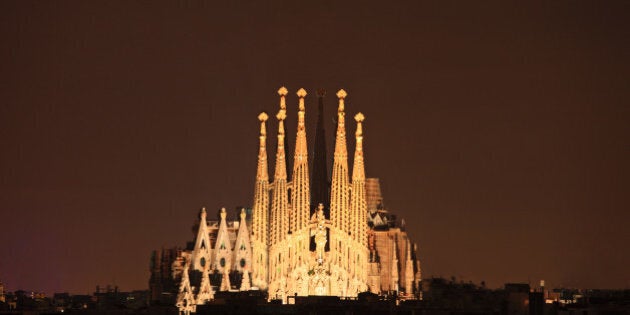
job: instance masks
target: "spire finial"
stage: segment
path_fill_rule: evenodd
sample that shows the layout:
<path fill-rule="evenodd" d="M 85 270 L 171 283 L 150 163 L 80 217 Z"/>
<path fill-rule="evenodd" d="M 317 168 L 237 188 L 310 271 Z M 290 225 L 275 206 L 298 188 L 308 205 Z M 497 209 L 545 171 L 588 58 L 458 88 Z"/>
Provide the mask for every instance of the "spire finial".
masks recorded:
<path fill-rule="evenodd" d="M 356 114 L 354 118 L 355 118 L 355 119 L 358 123 L 362 122 L 365 118 L 365 116 L 360 112 Z"/>
<path fill-rule="evenodd" d="M 205 220 L 206 216 L 206 208 L 204 207 L 202 207 L 200 213 L 201 220 Z"/>
<path fill-rule="evenodd" d="M 345 98 L 347 95 L 346 91 L 344 89 L 340 89 L 337 93 L 338 98 L 342 99 L 346 99 Z"/>
<path fill-rule="evenodd" d="M 240 218 L 241 220 L 245 220 L 246 216 L 245 208 L 242 208 L 240 214 Z"/>
<path fill-rule="evenodd" d="M 356 117 L 354 117 L 357 123 L 356 137 L 362 137 L 362 122 L 363 122 L 365 118 L 363 114 L 360 111 L 359 113 L 354 116 Z"/>
<path fill-rule="evenodd" d="M 261 123 L 260 130 L 260 135 L 262 136 L 266 136 L 266 131 L 265 122 L 267 121 L 268 117 L 267 113 L 263 111 L 259 114 L 258 118 Z"/>
<path fill-rule="evenodd" d="M 305 114 L 305 108 L 304 99 L 307 94 L 306 90 L 302 88 L 296 93 L 299 98 L 299 102 L 298 123 L 298 130 L 303 129 L 305 124 L 304 118 Z"/>
<path fill-rule="evenodd" d="M 278 93 L 280 97 L 280 108 L 282 109 L 286 109 L 286 105 L 285 96 L 287 95 L 288 91 L 286 88 L 287 87 L 282 86 L 278 91 Z"/>
<path fill-rule="evenodd" d="M 305 109 L 304 103 L 304 99 L 307 94 L 306 90 L 304 88 L 300 88 L 296 93 L 299 98 L 299 109 L 300 111 L 304 111 Z"/>
<path fill-rule="evenodd" d="M 339 112 L 343 112 L 344 110 L 344 100 L 347 95 L 346 91 L 344 89 L 340 89 L 336 94 L 339 99 L 339 105 L 338 110 Z"/>
<path fill-rule="evenodd" d="M 268 117 L 267 113 L 263 111 L 259 114 L 258 118 L 261 122 L 265 122 L 268 118 Z"/>
<path fill-rule="evenodd" d="M 221 208 L 221 210 L 220 214 L 221 220 L 225 220 L 226 218 L 226 210 L 223 206 L 223 208 Z"/>

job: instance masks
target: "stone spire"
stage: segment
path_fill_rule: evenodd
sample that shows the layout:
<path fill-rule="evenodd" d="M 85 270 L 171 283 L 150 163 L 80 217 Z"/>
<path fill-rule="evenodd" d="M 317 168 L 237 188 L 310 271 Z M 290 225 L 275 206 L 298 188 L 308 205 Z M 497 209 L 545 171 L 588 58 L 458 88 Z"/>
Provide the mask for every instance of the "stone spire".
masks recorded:
<path fill-rule="evenodd" d="M 209 267 L 210 266 L 206 265 L 203 270 L 201 283 L 199 288 L 199 292 L 197 295 L 197 299 L 196 301 L 197 305 L 202 305 L 209 301 L 214 299 L 214 292 L 211 286 L 211 283 L 209 277 Z"/>
<path fill-rule="evenodd" d="M 307 224 L 309 219 L 310 207 L 309 178 L 308 169 L 308 156 L 306 132 L 305 119 L 305 110 L 304 99 L 307 93 L 304 89 L 300 89 L 297 93 L 299 100 L 298 123 L 296 137 L 296 142 L 292 183 L 291 202 L 293 213 L 291 224 L 291 230 L 296 231 L 304 228 Z"/>
<path fill-rule="evenodd" d="M 422 294 L 422 291 L 420 289 L 420 283 L 422 279 L 422 275 L 421 268 L 420 260 L 418 256 L 418 251 L 417 244 L 413 244 L 412 258 L 413 258 L 415 263 L 415 267 L 414 282 L 416 287 L 419 294 Z"/>
<path fill-rule="evenodd" d="M 251 286 L 249 274 L 251 263 L 251 256 L 249 234 L 247 229 L 246 216 L 245 208 L 241 208 L 239 230 L 237 237 L 236 246 L 234 250 L 236 259 L 235 268 L 242 273 L 242 280 L 240 290 L 242 291 L 246 291 L 250 290 Z"/>
<path fill-rule="evenodd" d="M 346 141 L 344 104 L 344 100 L 347 95 L 345 91 L 342 89 L 336 93 L 339 99 L 337 128 L 332 175 L 331 192 L 330 213 L 332 225 L 343 231 L 347 231 L 348 207 L 349 200 L 348 195 L 348 169 Z"/>
<path fill-rule="evenodd" d="M 234 253 L 235 259 L 232 269 L 240 272 L 244 272 L 250 269 L 251 261 L 251 242 L 249 236 L 249 232 L 247 227 L 245 210 L 246 209 L 242 208 L 240 214 L 240 220 L 235 244 Z"/>
<path fill-rule="evenodd" d="M 222 274 L 222 279 L 219 291 L 228 291 L 231 289 L 231 285 L 229 277 L 229 269 L 225 269 L 227 270 Z"/>
<path fill-rule="evenodd" d="M 214 268 L 223 273 L 229 272 L 229 267 L 231 264 L 233 255 L 232 254 L 231 242 L 230 242 L 226 219 L 227 214 L 225 208 L 221 208 L 220 217 L 219 227 L 215 243 L 214 254 Z"/>
<path fill-rule="evenodd" d="M 329 193 L 330 185 L 328 177 L 327 164 L 327 152 L 324 126 L 323 99 L 326 92 L 322 89 L 317 90 L 318 100 L 318 110 L 317 123 L 313 153 L 313 167 L 311 179 L 311 205 L 323 204 L 323 212 L 325 217 L 329 217 L 329 213 L 330 197 Z"/>
<path fill-rule="evenodd" d="M 354 158 L 352 178 L 351 203 L 351 217 L 350 222 L 352 223 L 351 230 L 354 239 L 359 242 L 362 246 L 367 246 L 367 207 L 365 181 L 364 159 L 363 148 L 363 137 L 362 124 L 364 117 L 362 113 L 358 113 L 355 117 L 357 124 L 356 135 L 356 144 Z"/>
<path fill-rule="evenodd" d="M 409 239 L 407 239 L 406 242 L 407 247 L 406 245 L 407 252 L 406 250 L 405 271 L 405 292 L 409 295 L 413 294 L 413 283 L 414 277 L 413 266 L 413 262 L 411 254 L 411 243 Z"/>
<path fill-rule="evenodd" d="M 288 94 L 288 90 L 283 85 L 277 92 L 280 97 L 280 102 L 279 106 L 281 111 L 284 111 L 286 120 L 287 115 L 286 97 Z M 291 159 L 287 159 L 285 160 L 287 179 L 293 178 L 291 176 L 292 167 L 291 163 Z M 285 130 L 284 134 L 285 136 L 283 141 L 285 152 L 290 152 L 288 132 Z"/>
<path fill-rule="evenodd" d="M 267 247 L 269 243 L 268 237 L 269 209 L 269 188 L 268 167 L 266 145 L 266 128 L 265 124 L 268 118 L 267 113 L 263 112 L 257 117 L 260 121 L 260 126 L 258 162 L 252 213 L 252 255 L 254 258 L 251 269 L 254 286 L 255 285 L 263 289 L 266 288 L 268 270 Z"/>
<path fill-rule="evenodd" d="M 398 283 L 399 283 L 398 261 L 398 259 L 396 241 L 393 241 L 392 244 L 393 244 L 393 248 L 391 260 L 391 268 L 392 268 L 390 273 L 391 277 L 391 283 L 390 290 L 397 291 L 399 291 L 399 287 Z"/>
<path fill-rule="evenodd" d="M 207 220 L 206 222 L 207 215 L 205 207 L 203 207 L 200 212 L 200 217 L 198 230 L 196 239 L 192 254 L 191 262 L 192 270 L 203 271 L 206 265 L 210 263 L 211 252 L 210 247 L 209 232 L 207 226 Z"/>
<path fill-rule="evenodd" d="M 181 313 L 189 314 L 196 312 L 196 304 L 195 300 L 194 293 L 191 286 L 188 273 L 189 273 L 189 266 L 190 265 L 186 264 L 183 269 L 182 277 L 178 294 L 177 299 L 176 305 Z"/>
<path fill-rule="evenodd" d="M 277 92 L 281 96 L 280 109 L 276 116 L 279 122 L 278 129 L 278 140 L 274 178 L 271 212 L 271 221 L 270 244 L 276 244 L 285 238 L 289 228 L 288 223 L 288 197 L 287 174 L 285 151 L 285 137 L 284 120 L 286 117 L 286 110 L 285 97 L 287 93 L 287 89 L 283 87 Z"/>
<path fill-rule="evenodd" d="M 243 272 L 243 274 L 241 284 L 240 291 L 249 291 L 251 288 L 249 274 L 249 273 L 246 268 Z"/>

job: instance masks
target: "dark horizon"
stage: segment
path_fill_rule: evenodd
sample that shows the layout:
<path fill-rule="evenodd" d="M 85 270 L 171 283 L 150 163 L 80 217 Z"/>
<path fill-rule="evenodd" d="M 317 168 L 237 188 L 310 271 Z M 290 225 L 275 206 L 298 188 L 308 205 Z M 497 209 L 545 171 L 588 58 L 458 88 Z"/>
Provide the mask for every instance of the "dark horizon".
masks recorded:
<path fill-rule="evenodd" d="M 387 209 L 405 219 L 411 238 L 418 244 L 424 278 L 443 275 L 499 288 L 505 282 L 547 282 L 547 287 L 630 288 L 630 252 L 626 250 L 630 234 L 630 144 L 629 72 L 629 1 L 517 4 L 497 2 L 469 3 L 439 3 L 413 2 L 384 6 L 377 3 L 350 4 L 325 1 L 310 5 L 279 1 L 246 5 L 178 2 L 121 3 L 0 1 L 0 54 L 4 80 L 0 86 L 0 223 L 0 280 L 9 292 L 20 289 L 78 293 L 93 292 L 96 285 L 117 284 L 123 292 L 148 287 L 150 252 L 161 247 L 183 246 L 193 238 L 191 227 L 200 207 L 206 206 L 211 215 L 222 207 L 248 206 L 252 203 L 258 139 L 258 113 L 264 109 L 273 117 L 278 107 L 277 89 L 284 85 L 289 89 L 287 131 L 294 142 L 298 88 L 306 88 L 309 152 L 312 156 L 319 87 L 327 90 L 324 107 L 329 169 L 331 164 L 337 89 L 347 90 L 347 118 L 360 111 L 364 114 L 366 176 L 380 178 Z M 268 128 L 270 161 L 275 153 L 276 121 L 271 117 Z M 347 124 L 348 135 L 354 135 L 353 121 Z"/>

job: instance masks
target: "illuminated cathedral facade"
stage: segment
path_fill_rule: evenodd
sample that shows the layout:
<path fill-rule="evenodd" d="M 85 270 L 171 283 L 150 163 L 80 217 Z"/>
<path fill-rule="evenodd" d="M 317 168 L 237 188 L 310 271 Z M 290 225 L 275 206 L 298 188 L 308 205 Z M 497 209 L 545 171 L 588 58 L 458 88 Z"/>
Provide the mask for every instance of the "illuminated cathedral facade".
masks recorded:
<path fill-rule="evenodd" d="M 217 291 L 236 291 L 259 290 L 266 291 L 269 300 L 282 300 L 285 304 L 290 296 L 324 295 L 351 298 L 368 291 L 376 294 L 393 293 L 409 298 L 418 297 L 421 272 L 416 246 L 410 241 L 403 227 L 383 206 L 378 178 L 366 178 L 364 163 L 362 113 L 355 114 L 355 146 L 352 171 L 348 167 L 348 157 L 345 106 L 346 91 L 337 91 L 338 103 L 332 177 L 328 181 L 325 138 L 323 124 L 323 91 L 319 91 L 319 110 L 312 165 L 313 171 L 309 173 L 309 158 L 306 127 L 305 89 L 298 90 L 297 128 L 292 167 L 287 164 L 287 141 L 284 122 L 287 117 L 286 88 L 282 87 L 278 92 L 280 99 L 277 120 L 277 144 L 272 182 L 269 175 L 267 145 L 267 114 L 263 112 L 258 117 L 260 122 L 259 145 L 252 209 L 240 211 L 238 220 L 228 221 L 226 209 L 221 209 L 218 220 L 209 220 L 205 207 L 200 211 L 195 241 L 186 249 L 180 251 L 171 266 L 172 276 L 179 284 L 176 302 L 181 313 L 195 312 L 196 306 L 213 300 Z"/>

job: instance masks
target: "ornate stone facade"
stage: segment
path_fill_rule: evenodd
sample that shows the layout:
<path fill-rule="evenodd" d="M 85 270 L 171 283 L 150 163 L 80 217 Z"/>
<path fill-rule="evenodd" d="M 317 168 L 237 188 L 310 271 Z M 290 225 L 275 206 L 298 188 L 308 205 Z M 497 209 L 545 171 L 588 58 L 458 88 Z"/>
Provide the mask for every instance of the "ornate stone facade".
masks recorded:
<path fill-rule="evenodd" d="M 317 182 L 310 182 L 306 128 L 305 89 L 298 90 L 298 120 L 291 180 L 287 175 L 286 142 L 284 122 L 287 116 L 286 88 L 282 87 L 278 92 L 280 99 L 280 108 L 276 116 L 278 123 L 277 143 L 273 183 L 269 181 L 266 144 L 268 115 L 264 112 L 259 115 L 260 127 L 258 162 L 250 221 L 243 208 L 238 222 L 227 222 L 225 209 L 221 210 L 219 222 L 209 221 L 205 209 L 201 210 L 194 246 L 184 251 L 173 264 L 173 277 L 181 279 L 177 304 L 182 313 L 195 312 L 195 306 L 213 299 L 215 290 L 266 290 L 270 299 L 279 299 L 286 303 L 288 296 L 329 295 L 344 297 L 356 297 L 359 293 L 369 291 L 379 294 L 395 291 L 410 297 L 417 291 L 420 274 L 420 265 L 416 255 L 416 246 L 411 243 L 405 232 L 386 211 L 376 210 L 374 195 L 378 195 L 378 205 L 382 204 L 379 182 L 365 177 L 363 142 L 363 114 L 359 113 L 354 117 L 356 122 L 354 160 L 351 177 L 349 173 L 346 137 L 345 99 L 347 95 L 344 90 L 338 91 L 337 129 L 331 183 L 327 183 L 327 175 L 319 173 L 313 175 Z M 316 164 L 317 172 L 326 172 L 324 139 L 316 139 L 318 154 L 324 154 Z M 322 113 L 322 100 L 324 93 L 319 91 L 319 114 L 317 136 L 324 137 Z M 311 185 L 316 188 L 316 193 L 310 193 Z M 321 200 L 322 196 L 329 196 L 329 200 Z M 197 289 L 191 282 L 200 283 Z"/>

